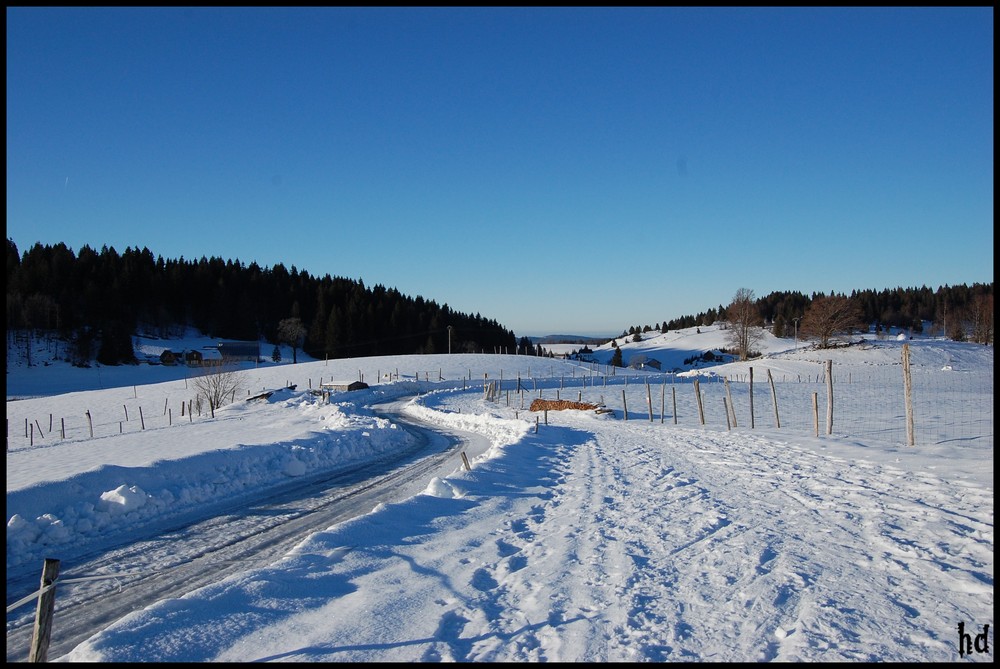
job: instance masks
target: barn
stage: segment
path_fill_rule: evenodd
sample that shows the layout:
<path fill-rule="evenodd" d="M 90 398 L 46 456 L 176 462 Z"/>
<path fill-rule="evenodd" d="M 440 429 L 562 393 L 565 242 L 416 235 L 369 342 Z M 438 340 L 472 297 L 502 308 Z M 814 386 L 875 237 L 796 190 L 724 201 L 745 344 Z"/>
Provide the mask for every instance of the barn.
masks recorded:
<path fill-rule="evenodd" d="M 200 350 L 194 349 L 185 351 L 184 356 L 185 361 L 188 366 L 202 367 L 207 366 L 220 366 L 223 361 L 223 357 L 217 349 L 209 347 Z"/>
<path fill-rule="evenodd" d="M 225 360 L 248 360 L 254 362 L 258 362 L 260 358 L 260 345 L 259 341 L 224 341 L 217 344 L 218 351 Z"/>

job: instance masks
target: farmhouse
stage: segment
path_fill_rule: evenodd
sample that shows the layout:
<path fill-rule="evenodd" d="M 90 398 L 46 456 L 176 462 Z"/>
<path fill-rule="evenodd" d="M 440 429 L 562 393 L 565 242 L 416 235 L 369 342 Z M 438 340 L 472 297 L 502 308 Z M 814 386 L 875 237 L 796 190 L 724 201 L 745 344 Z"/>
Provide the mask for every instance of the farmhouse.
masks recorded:
<path fill-rule="evenodd" d="M 632 357 L 629 362 L 629 367 L 633 369 L 642 369 L 649 367 L 658 370 L 662 369 L 660 361 L 642 354 L 639 354 Z"/>
<path fill-rule="evenodd" d="M 217 349 L 208 347 L 198 350 L 194 349 L 186 351 L 184 354 L 185 363 L 189 366 L 201 367 L 208 366 L 218 366 L 222 364 L 223 359 L 222 355 Z"/>
<path fill-rule="evenodd" d="M 166 349 L 160 353 L 159 359 L 162 365 L 175 365 L 182 354 Z"/>

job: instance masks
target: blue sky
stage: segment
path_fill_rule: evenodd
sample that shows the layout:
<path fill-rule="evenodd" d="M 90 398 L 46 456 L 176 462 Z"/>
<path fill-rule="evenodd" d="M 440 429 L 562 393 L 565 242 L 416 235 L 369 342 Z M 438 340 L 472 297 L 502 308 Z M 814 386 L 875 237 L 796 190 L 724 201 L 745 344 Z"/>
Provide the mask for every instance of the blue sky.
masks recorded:
<path fill-rule="evenodd" d="M 737 290 L 823 292 L 993 282 L 993 9 L 471 8 L 157 8 L 123 9 L 7 7 L 7 234 L 22 251 L 35 243 L 146 248 L 165 258 L 218 257 L 364 280 L 494 319 L 520 336 L 553 333 L 611 334 L 728 304 Z"/>

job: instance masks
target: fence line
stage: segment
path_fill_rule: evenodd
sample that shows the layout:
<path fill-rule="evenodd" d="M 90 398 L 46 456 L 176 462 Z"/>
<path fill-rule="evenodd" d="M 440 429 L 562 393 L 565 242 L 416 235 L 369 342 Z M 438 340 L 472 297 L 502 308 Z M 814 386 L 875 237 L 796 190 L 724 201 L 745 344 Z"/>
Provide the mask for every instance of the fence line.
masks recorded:
<path fill-rule="evenodd" d="M 588 385 L 577 378 L 579 401 L 604 404 L 605 397 L 618 398 L 613 407 L 624 420 L 654 420 L 646 383 L 662 383 L 661 395 L 665 395 L 666 385 L 672 385 L 672 411 L 660 414 L 661 423 L 734 429 L 740 425 L 820 436 L 830 433 L 836 436 L 910 445 L 973 442 L 993 447 L 993 369 L 970 372 L 929 373 L 912 370 L 909 395 L 906 390 L 902 368 L 899 364 L 879 366 L 867 373 L 838 373 L 835 366 L 827 372 L 818 364 L 819 372 L 810 376 L 773 374 L 763 365 L 769 383 L 750 385 L 750 376 L 684 378 L 669 374 L 658 376 L 627 375 L 606 376 Z M 538 390 L 538 394 L 565 386 L 564 379 L 558 385 L 550 383 Z M 649 407 L 649 413 L 636 415 L 634 406 Z M 676 386 L 686 386 L 697 390 L 676 392 Z M 605 393 L 609 385 L 619 388 L 618 393 Z"/>
<path fill-rule="evenodd" d="M 901 364 L 873 366 L 870 370 L 840 370 L 817 363 L 815 374 L 791 374 L 771 371 L 764 363 L 759 368 L 768 378 L 768 384 L 750 384 L 750 374 L 698 377 L 704 425 L 736 428 L 742 426 L 775 428 L 780 410 L 780 429 L 811 434 L 815 433 L 813 400 L 828 401 L 831 387 L 834 397 L 826 416 L 835 435 L 897 443 L 909 443 L 906 399 Z M 445 379 L 440 369 L 403 376 L 403 380 L 431 381 L 487 391 L 492 384 L 494 399 L 512 393 L 530 393 L 540 396 L 572 386 L 579 401 L 604 403 L 604 398 L 618 395 L 610 388 L 621 388 L 621 410 L 629 409 L 630 418 L 651 420 L 652 409 L 647 385 L 663 384 L 660 415 L 661 421 L 683 426 L 703 425 L 694 392 L 676 392 L 677 385 L 693 385 L 695 380 L 670 373 L 644 373 L 622 368 L 573 369 L 557 375 L 551 366 L 539 364 L 518 371 L 502 370 L 475 378 L 472 372 L 455 379 Z M 962 440 L 993 444 L 993 370 L 930 372 L 918 367 L 911 370 L 912 440 L 915 445 Z M 150 398 L 121 405 L 120 415 L 86 412 L 78 415 L 19 418 L 23 423 L 8 424 L 7 450 L 14 450 L 69 441 L 79 441 L 193 423 L 196 418 L 211 418 L 209 413 L 189 399 L 179 402 L 179 420 L 166 399 L 162 405 Z M 388 382 L 401 379 L 398 370 L 386 372 Z M 665 402 L 665 385 L 672 385 L 671 402 Z M 648 414 L 635 415 L 635 406 L 647 407 Z M 774 417 L 769 419 L 765 408 L 773 405 Z M 312 378 L 298 387 L 313 387 Z M 381 370 L 370 375 L 383 381 Z"/>

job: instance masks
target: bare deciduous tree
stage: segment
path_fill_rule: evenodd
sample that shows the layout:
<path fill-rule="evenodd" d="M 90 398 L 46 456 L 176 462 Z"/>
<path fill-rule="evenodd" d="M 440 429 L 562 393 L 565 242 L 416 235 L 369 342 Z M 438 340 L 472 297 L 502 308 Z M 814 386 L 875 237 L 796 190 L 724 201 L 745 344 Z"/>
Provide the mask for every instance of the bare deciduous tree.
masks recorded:
<path fill-rule="evenodd" d="M 973 342 L 982 344 L 993 344 L 994 327 L 993 294 L 980 294 L 974 298 L 969 310 L 971 321 Z"/>
<path fill-rule="evenodd" d="M 755 348 L 763 337 L 763 320 L 757 307 L 754 292 L 747 288 L 740 288 L 727 308 L 725 316 L 729 323 L 728 334 L 728 339 L 733 349 L 738 353 L 740 360 L 747 360 L 753 353 Z"/>
<path fill-rule="evenodd" d="M 291 317 L 282 320 L 279 324 L 277 334 L 279 340 L 291 346 L 293 353 L 293 364 L 297 363 L 297 351 L 304 339 L 307 331 L 300 318 L 296 317 Z"/>
<path fill-rule="evenodd" d="M 834 334 L 849 332 L 863 327 L 861 312 L 858 306 L 847 297 L 836 295 L 815 297 L 803 315 L 800 326 L 800 330 L 804 335 L 815 337 L 819 340 L 819 348 L 825 349 L 830 347 L 830 341 Z"/>
<path fill-rule="evenodd" d="M 239 371 L 234 360 L 230 358 L 225 358 L 220 365 L 206 368 L 203 373 L 193 378 L 192 383 L 198 394 L 199 401 L 203 396 L 207 402 L 213 418 L 215 409 L 229 402 L 241 388 L 242 382 L 242 376 Z"/>

